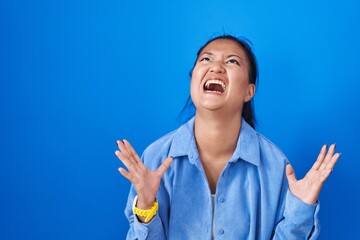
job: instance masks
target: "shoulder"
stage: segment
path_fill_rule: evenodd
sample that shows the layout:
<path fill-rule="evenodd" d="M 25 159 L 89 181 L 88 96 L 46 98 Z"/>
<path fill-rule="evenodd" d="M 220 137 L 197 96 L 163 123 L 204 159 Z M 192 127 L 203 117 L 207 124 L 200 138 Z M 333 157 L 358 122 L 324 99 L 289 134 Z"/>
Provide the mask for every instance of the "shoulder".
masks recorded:
<path fill-rule="evenodd" d="M 191 119 L 189 122 L 181 126 L 177 129 L 163 136 L 148 146 L 145 150 L 143 154 L 142 158 L 146 165 L 151 169 L 156 167 L 160 165 L 166 158 L 170 156 L 175 157 L 186 155 L 188 154 L 189 147 L 189 143 L 193 140 L 193 122 Z"/>
<path fill-rule="evenodd" d="M 143 154 L 143 158 L 151 156 L 151 157 L 167 155 L 169 151 L 172 144 L 173 139 L 175 134 L 177 130 L 174 130 L 161 137 L 149 145 L 145 150 Z"/>
<path fill-rule="evenodd" d="M 258 139 L 260 151 L 261 161 L 263 165 L 272 167 L 276 167 L 284 168 L 288 162 L 288 160 L 286 156 L 282 151 L 280 148 L 267 138 L 261 134 L 257 132 L 256 133 Z"/>
<path fill-rule="evenodd" d="M 267 138 L 261 134 L 257 132 L 256 133 L 258 137 L 259 143 L 259 144 L 264 152 L 265 150 L 265 153 L 273 154 L 277 156 L 282 158 L 286 158 L 285 154 L 284 154 L 280 148 Z"/>
<path fill-rule="evenodd" d="M 251 127 L 247 122 L 243 120 L 242 122 L 240 138 L 239 143 L 242 149 L 246 148 L 246 150 L 242 150 L 241 153 L 242 156 L 246 155 L 249 157 L 256 158 L 254 162 L 258 162 L 262 165 L 277 162 L 282 162 L 287 161 L 284 154 L 275 144 Z"/>

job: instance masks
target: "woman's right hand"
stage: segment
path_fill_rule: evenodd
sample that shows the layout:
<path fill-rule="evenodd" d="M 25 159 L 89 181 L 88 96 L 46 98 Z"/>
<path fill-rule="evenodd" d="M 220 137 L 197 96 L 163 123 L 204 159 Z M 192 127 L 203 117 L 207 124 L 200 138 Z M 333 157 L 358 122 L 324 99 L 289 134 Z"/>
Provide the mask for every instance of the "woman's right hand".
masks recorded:
<path fill-rule="evenodd" d="M 119 172 L 133 184 L 137 192 L 138 198 L 136 206 L 141 209 L 150 209 L 153 205 L 155 201 L 156 197 L 160 184 L 161 179 L 163 175 L 170 166 L 172 161 L 172 157 L 169 157 L 161 164 L 157 170 L 153 171 L 147 169 L 130 143 L 126 140 L 121 141 L 117 140 L 116 142 L 120 150 L 116 150 L 115 154 L 126 167 L 128 171 L 123 168 L 118 168 Z"/>

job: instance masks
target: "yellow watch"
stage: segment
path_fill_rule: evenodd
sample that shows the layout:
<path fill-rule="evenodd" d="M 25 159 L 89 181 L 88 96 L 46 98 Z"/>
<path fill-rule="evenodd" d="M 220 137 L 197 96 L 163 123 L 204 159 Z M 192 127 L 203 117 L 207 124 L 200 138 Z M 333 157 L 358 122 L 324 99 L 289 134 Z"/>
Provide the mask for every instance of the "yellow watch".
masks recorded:
<path fill-rule="evenodd" d="M 137 200 L 138 196 L 136 196 L 133 203 L 133 213 L 137 215 L 145 218 L 144 222 L 146 223 L 150 222 L 150 221 L 156 214 L 158 210 L 158 203 L 157 198 L 155 201 L 153 205 L 150 209 L 146 210 L 140 209 L 136 207 Z"/>

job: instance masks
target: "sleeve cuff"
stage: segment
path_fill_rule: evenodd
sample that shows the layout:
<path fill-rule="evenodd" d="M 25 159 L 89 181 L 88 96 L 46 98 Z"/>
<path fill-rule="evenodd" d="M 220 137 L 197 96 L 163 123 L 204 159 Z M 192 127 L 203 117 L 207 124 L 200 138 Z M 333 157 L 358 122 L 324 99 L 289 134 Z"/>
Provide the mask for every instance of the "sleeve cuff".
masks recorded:
<path fill-rule="evenodd" d="M 134 220 L 134 228 L 136 235 L 138 239 L 146 239 L 149 237 L 156 239 L 156 236 L 159 236 L 161 233 L 160 229 L 162 229 L 161 226 L 162 224 L 160 218 L 157 213 L 151 221 L 147 223 L 143 223 L 139 221 L 136 215 L 134 214 L 133 218 Z M 133 203 L 133 206 L 135 206 L 137 198 L 136 196 Z"/>
<path fill-rule="evenodd" d="M 315 213 L 317 213 L 319 208 L 319 202 L 314 204 L 308 204 L 304 202 L 291 193 L 289 189 L 286 198 L 286 202 L 284 215 L 286 219 L 290 220 L 291 223 L 295 225 L 300 225 L 303 227 L 312 229 L 315 223 L 315 219 L 317 218 Z"/>

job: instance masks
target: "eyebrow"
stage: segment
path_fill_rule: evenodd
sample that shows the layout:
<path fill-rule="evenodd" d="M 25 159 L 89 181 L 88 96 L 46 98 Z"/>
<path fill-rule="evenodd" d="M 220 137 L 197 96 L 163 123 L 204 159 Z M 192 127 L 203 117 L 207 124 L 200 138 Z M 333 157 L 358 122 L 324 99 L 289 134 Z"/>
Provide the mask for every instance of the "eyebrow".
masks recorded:
<path fill-rule="evenodd" d="M 235 57 L 239 58 L 241 61 L 242 63 L 243 61 L 243 60 L 239 55 L 235 54 L 229 54 L 231 55 L 227 55 L 226 58 Z M 208 54 L 207 55 L 213 56 L 214 54 L 210 52 L 204 52 L 199 55 L 200 56 L 204 54 Z"/>

